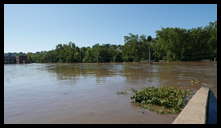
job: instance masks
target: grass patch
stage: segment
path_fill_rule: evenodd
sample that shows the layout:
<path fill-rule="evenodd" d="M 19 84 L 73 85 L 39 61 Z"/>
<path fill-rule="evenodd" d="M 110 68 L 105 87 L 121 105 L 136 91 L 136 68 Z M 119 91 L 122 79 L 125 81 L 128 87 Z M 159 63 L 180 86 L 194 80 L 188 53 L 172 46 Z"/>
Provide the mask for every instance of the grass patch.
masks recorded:
<path fill-rule="evenodd" d="M 135 91 L 134 95 L 131 98 L 132 102 L 133 102 L 144 108 L 163 114 L 170 113 L 178 113 L 182 110 L 185 105 L 185 99 L 190 93 L 188 90 L 180 89 L 173 87 L 161 87 L 157 88 L 153 87 L 148 87 L 138 91 Z"/>

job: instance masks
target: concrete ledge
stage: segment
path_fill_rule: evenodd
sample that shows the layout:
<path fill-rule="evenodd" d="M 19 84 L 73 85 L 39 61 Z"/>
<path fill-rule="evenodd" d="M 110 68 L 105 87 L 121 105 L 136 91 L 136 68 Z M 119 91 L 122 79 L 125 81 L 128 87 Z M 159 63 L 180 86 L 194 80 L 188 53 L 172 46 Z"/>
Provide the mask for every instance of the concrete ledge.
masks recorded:
<path fill-rule="evenodd" d="M 209 92 L 209 88 L 205 87 L 201 87 L 193 96 L 189 101 L 188 103 L 181 112 L 178 116 L 174 121 L 172 124 L 204 124 L 206 123 L 207 109 L 207 104 Z"/>

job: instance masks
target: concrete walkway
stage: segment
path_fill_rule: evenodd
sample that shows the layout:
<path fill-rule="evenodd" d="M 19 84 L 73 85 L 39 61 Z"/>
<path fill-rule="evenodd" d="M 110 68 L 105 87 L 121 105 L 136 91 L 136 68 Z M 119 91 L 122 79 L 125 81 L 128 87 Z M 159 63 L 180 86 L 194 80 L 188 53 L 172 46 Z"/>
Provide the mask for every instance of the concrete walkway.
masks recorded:
<path fill-rule="evenodd" d="M 201 87 L 193 96 L 188 103 L 181 112 L 178 116 L 174 121 L 173 124 L 204 124 L 206 123 L 207 109 L 207 104 L 209 92 L 209 88 L 205 87 Z"/>

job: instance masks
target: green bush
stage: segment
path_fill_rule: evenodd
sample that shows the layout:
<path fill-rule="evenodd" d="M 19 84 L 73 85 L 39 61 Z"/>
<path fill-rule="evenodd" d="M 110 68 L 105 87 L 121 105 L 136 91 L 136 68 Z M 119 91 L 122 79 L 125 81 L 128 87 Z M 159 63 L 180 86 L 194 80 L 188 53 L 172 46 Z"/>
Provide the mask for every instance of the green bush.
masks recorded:
<path fill-rule="evenodd" d="M 185 105 L 185 98 L 189 93 L 189 91 L 172 87 L 161 87 L 157 88 L 153 87 L 149 87 L 142 90 L 134 92 L 136 93 L 131 97 L 132 101 L 139 104 L 145 108 L 161 113 L 176 113 L 180 112 Z"/>

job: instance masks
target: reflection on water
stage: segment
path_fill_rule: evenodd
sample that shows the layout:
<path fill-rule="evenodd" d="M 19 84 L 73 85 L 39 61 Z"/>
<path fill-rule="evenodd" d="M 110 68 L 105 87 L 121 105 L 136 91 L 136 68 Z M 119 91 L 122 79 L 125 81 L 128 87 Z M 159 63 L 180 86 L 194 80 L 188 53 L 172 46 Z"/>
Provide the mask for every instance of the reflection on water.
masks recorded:
<path fill-rule="evenodd" d="M 101 85 L 106 82 L 108 77 L 122 77 L 125 83 L 132 84 L 139 84 L 151 86 L 169 85 L 189 86 L 187 87 L 195 88 L 190 85 L 190 80 L 197 80 L 201 81 L 202 85 L 208 86 L 213 90 L 216 96 L 216 66 L 212 63 L 185 63 L 184 65 L 176 64 L 151 65 L 144 63 L 136 63 L 114 64 L 98 64 L 94 63 L 92 64 L 53 64 L 45 66 L 45 68 L 48 72 L 56 74 L 59 80 L 65 80 L 69 79 L 74 81 L 80 79 L 80 77 L 92 77 L 96 78 L 97 85 Z"/>
<path fill-rule="evenodd" d="M 146 63 L 119 63 L 99 64 L 95 63 L 62 64 L 24 64 L 19 65 L 15 64 L 9 65 L 4 65 L 4 87 L 5 92 L 4 97 L 5 99 L 4 104 L 5 108 L 4 112 L 5 119 L 5 123 L 171 123 L 177 115 L 161 115 L 145 110 L 145 112 L 140 112 L 140 108 L 136 107 L 130 103 L 130 100 L 128 96 L 120 96 L 115 93 L 118 91 L 130 88 L 140 89 L 146 86 L 154 86 L 171 85 L 186 88 L 199 88 L 194 86 L 190 85 L 190 80 L 199 80 L 203 86 L 208 86 L 213 92 L 216 97 L 217 95 L 217 78 L 216 74 L 217 68 L 213 63 L 195 63 L 169 64 L 154 64 L 150 65 Z"/>

